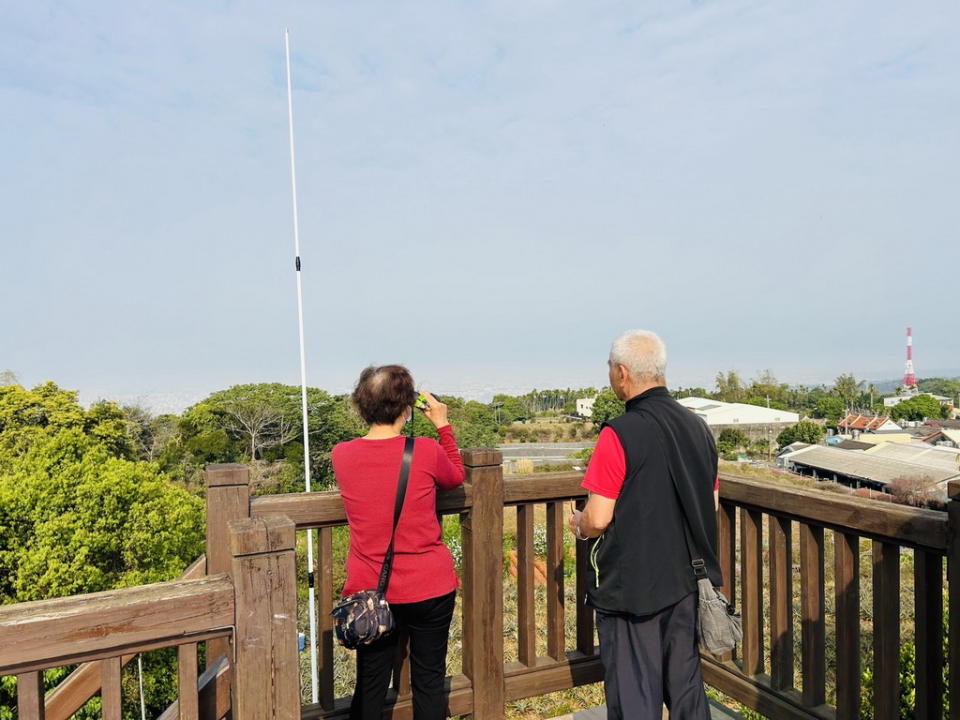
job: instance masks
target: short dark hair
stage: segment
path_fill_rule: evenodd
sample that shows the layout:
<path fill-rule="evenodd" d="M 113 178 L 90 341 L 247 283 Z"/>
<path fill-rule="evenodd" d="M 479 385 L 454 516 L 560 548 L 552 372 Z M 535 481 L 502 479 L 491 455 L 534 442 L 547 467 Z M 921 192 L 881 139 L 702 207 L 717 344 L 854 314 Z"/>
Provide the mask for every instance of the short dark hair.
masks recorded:
<path fill-rule="evenodd" d="M 352 395 L 352 401 L 364 421 L 368 424 L 393 424 L 416 400 L 416 392 L 413 379 L 409 371 L 401 365 L 385 365 L 383 366 L 369 366 L 362 371 Z"/>

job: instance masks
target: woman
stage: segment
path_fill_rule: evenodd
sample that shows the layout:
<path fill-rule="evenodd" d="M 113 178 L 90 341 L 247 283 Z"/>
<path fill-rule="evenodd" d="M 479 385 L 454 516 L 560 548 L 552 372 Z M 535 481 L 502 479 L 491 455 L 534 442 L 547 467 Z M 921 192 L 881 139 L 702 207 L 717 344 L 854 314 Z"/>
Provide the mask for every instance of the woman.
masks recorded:
<path fill-rule="evenodd" d="M 415 720 L 428 720 L 445 718 L 444 684 L 448 635 L 458 583 L 451 554 L 442 541 L 436 510 L 436 489 L 447 490 L 460 486 L 465 478 L 462 462 L 444 404 L 428 393 L 423 393 L 427 404 L 424 414 L 438 430 L 439 442 L 426 438 L 416 439 L 406 493 L 395 535 L 394 558 L 386 594 L 398 628 L 406 627 L 410 638 L 411 680 Z M 405 441 L 400 431 L 412 413 L 417 394 L 411 374 L 399 364 L 364 369 L 351 398 L 369 430 L 366 436 L 336 445 L 332 453 L 333 468 L 341 493 L 350 530 L 350 547 L 346 565 L 345 595 L 376 587 L 390 538 L 399 474 Z M 397 647 L 397 630 L 388 636 L 357 650 L 357 677 L 350 717 L 355 720 L 380 719 Z"/>

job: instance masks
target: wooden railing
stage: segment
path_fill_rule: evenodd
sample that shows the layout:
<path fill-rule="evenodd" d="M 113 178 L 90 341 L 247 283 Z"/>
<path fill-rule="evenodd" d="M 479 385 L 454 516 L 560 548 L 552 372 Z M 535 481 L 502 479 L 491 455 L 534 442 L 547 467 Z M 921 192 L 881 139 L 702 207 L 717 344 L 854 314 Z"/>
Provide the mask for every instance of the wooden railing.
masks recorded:
<path fill-rule="evenodd" d="M 960 669 L 960 482 L 953 485 L 947 514 L 835 495 L 809 489 L 724 476 L 722 480 L 719 543 L 727 593 L 744 612 L 744 643 L 730 658 L 703 657 L 705 678 L 711 686 L 771 718 L 858 718 L 861 699 L 862 641 L 872 639 L 873 703 L 877 720 L 897 717 L 901 624 L 912 620 L 916 662 L 916 718 L 943 718 L 942 668 Z M 123 657 L 161 647 L 180 647 L 180 700 L 162 716 L 219 720 L 230 710 L 235 720 L 346 718 L 349 698 L 335 696 L 335 652 L 330 613 L 335 591 L 334 529 L 347 521 L 337 492 L 250 497 L 247 468 L 234 464 L 207 469 L 207 578 L 0 608 L 0 675 L 18 675 L 21 719 L 43 718 L 41 669 L 95 662 L 103 681 L 104 718 L 119 718 L 119 675 Z M 461 574 L 462 671 L 447 678 L 449 711 L 482 719 L 504 717 L 507 702 L 600 681 L 603 673 L 596 650 L 593 612 L 582 603 L 588 567 L 584 545 L 576 542 L 575 577 L 564 578 L 566 501 L 583 502 L 582 474 L 573 472 L 504 477 L 498 451 L 465 450 L 466 486 L 439 496 L 438 512 L 458 517 L 463 552 Z M 300 673 L 296 646 L 298 603 L 296 590 L 295 531 L 318 530 L 313 579 L 317 592 L 319 696 L 317 703 L 300 706 Z M 504 617 L 504 519 L 516 514 L 516 616 Z M 401 654 L 387 711 L 394 718 L 412 717 L 408 658 Z M 535 528 L 542 518 L 546 529 L 545 597 L 535 592 Z M 913 559 L 913 612 L 901 612 L 901 558 Z M 861 616 L 861 574 L 870 574 L 873 595 L 867 624 Z M 960 718 L 959 672 L 950 672 L 950 718 Z M 504 628 L 516 626 L 516 660 L 504 661 Z M 942 650 L 945 592 L 951 609 L 948 658 Z M 196 646 L 206 642 L 207 670 L 198 677 Z M 860 567 L 861 545 L 867 549 L 873 574 Z M 574 582 L 576 602 L 570 603 L 564 584 Z M 538 622 L 537 599 L 545 604 L 545 619 Z"/>

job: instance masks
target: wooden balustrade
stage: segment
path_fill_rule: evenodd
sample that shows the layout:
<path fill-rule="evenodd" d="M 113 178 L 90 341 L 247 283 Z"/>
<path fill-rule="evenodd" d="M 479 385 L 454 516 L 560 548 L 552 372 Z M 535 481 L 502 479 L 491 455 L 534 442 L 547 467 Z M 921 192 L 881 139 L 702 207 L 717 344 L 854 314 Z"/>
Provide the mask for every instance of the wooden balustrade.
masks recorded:
<path fill-rule="evenodd" d="M 721 658 L 703 656 L 706 682 L 770 718 L 858 718 L 861 704 L 861 632 L 871 632 L 874 717 L 897 717 L 900 646 L 907 639 L 916 649 L 916 718 L 943 717 L 943 664 L 960 669 L 960 483 L 952 483 L 947 514 L 863 500 L 803 488 L 723 476 L 717 538 L 725 592 L 743 611 L 744 641 L 734 654 Z M 43 702 L 42 669 L 84 662 L 101 679 L 104 719 L 120 717 L 120 675 L 125 658 L 160 647 L 178 647 L 180 696 L 161 720 L 219 720 L 231 711 L 236 720 L 345 718 L 349 699 L 334 697 L 334 645 L 329 613 L 334 594 L 333 528 L 347 524 L 342 503 L 336 491 L 250 498 L 246 468 L 222 465 L 208 471 L 208 569 L 210 577 L 0 608 L 0 674 L 17 674 L 20 718 L 42 720 L 57 694 Z M 594 612 L 582 602 L 588 575 L 585 545 L 576 544 L 574 578 L 564 578 L 566 501 L 584 502 L 580 472 L 503 477 L 499 452 L 464 450 L 467 484 L 438 498 L 439 512 L 459 516 L 463 549 L 462 586 L 463 672 L 447 679 L 449 711 L 482 719 L 504 717 L 506 702 L 600 681 L 603 672 L 594 645 Z M 294 531 L 318 528 L 313 579 L 317 590 L 319 703 L 299 707 Z M 505 511 L 516 514 L 517 584 L 517 662 L 504 662 L 503 525 Z M 901 632 L 901 558 L 913 555 L 914 619 L 912 638 Z M 387 716 L 412 717 L 407 660 L 400 656 Z M 546 518 L 546 589 L 534 587 L 536 518 Z M 949 673 L 950 718 L 960 718 L 960 672 Z M 219 652 L 198 677 L 198 644 Z M 949 599 L 949 651 L 944 658 L 944 593 Z M 537 602 L 544 602 L 546 622 L 538 626 Z M 566 585 L 574 586 L 576 603 L 567 602 Z M 872 602 L 863 603 L 863 589 L 872 590 Z M 568 634 L 567 616 L 576 622 Z"/>

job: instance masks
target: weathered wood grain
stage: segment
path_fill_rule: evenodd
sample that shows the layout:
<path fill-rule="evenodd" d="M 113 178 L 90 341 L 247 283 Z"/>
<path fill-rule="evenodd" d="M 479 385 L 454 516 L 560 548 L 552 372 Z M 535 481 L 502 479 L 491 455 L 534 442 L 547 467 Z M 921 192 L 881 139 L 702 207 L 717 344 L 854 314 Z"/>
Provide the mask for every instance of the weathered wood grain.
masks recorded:
<path fill-rule="evenodd" d="M 21 674 L 17 676 L 17 698 L 18 720 L 44 720 L 45 708 L 44 700 L 43 677 L 42 672 L 34 671 Z"/>
<path fill-rule="evenodd" d="M 534 548 L 534 507 L 531 503 L 517 506 L 517 568 L 518 630 L 518 660 L 529 667 L 536 663 L 536 638 L 537 634 L 535 609 L 534 578 L 535 557 Z"/>
<path fill-rule="evenodd" d="M 197 669 L 197 643 L 189 643 L 178 646 L 178 711 L 180 720 L 199 720 L 198 674 Z"/>
<path fill-rule="evenodd" d="M 84 656 L 116 650 L 118 654 L 131 654 L 146 645 L 154 646 L 158 640 L 174 646 L 177 639 L 213 629 L 228 628 L 233 624 L 233 587 L 227 577 L 222 575 L 194 580 L 179 580 L 151 585 L 0 607 L 0 670 L 1 674 L 15 674 L 18 668 L 52 667 L 85 660 Z"/>
<path fill-rule="evenodd" d="M 101 692 L 103 720 L 121 720 L 122 716 L 122 668 L 119 656 L 100 661 L 101 667 L 102 688 Z"/>
<path fill-rule="evenodd" d="M 741 538 L 742 604 L 742 623 L 743 627 L 742 654 L 742 667 L 744 674 L 749 676 L 761 672 L 763 667 L 762 624 L 762 610 L 763 594 L 761 551 L 760 545 L 762 516 L 759 512 L 742 509 L 740 513 Z"/>
<path fill-rule="evenodd" d="M 473 491 L 473 505 L 461 521 L 462 546 L 464 551 L 463 582 L 463 670 L 473 683 L 473 716 L 478 720 L 504 718 L 503 645 L 503 559 L 502 546 L 503 524 L 503 474 L 501 465 L 472 466 L 467 462 L 473 458 L 465 453 L 467 482 Z"/>
<path fill-rule="evenodd" d="M 858 718 L 860 714 L 861 681 L 860 642 L 860 594 L 859 590 L 860 572 L 859 537 L 848 533 L 834 532 L 834 568 L 836 615 L 836 663 L 837 711 L 840 718 Z"/>
<path fill-rule="evenodd" d="M 793 575 L 792 524 L 790 520 L 770 515 L 768 522 L 770 570 L 769 575 L 771 685 L 773 689 L 780 690 L 792 689 L 794 682 L 793 602 Z"/>
<path fill-rule="evenodd" d="M 300 710 L 296 592 L 295 531 L 293 522 L 283 516 L 266 516 L 230 522 L 230 545 L 233 552 L 233 579 L 236 586 L 236 607 L 234 684 L 232 710 L 235 720 L 299 720 Z"/>
<path fill-rule="evenodd" d="M 944 665 L 943 644 L 943 602 L 944 598 L 943 575 L 943 563 L 940 555 L 916 550 L 914 560 L 915 624 L 916 652 L 915 717 L 919 720 L 939 720 L 943 715 L 943 669 Z"/>
<path fill-rule="evenodd" d="M 873 545 L 873 635 L 874 657 L 874 720 L 895 720 L 899 717 L 898 697 L 899 693 L 900 587 L 899 546 L 875 541 Z"/>
<path fill-rule="evenodd" d="M 551 502 L 546 504 L 547 559 L 546 588 L 547 632 L 548 656 L 559 661 L 565 658 L 565 604 L 563 534 L 565 529 L 564 502 Z"/>
<path fill-rule="evenodd" d="M 802 697 L 804 705 L 811 707 L 822 705 L 825 701 L 826 662 L 825 657 L 825 596 L 824 573 L 824 528 L 802 523 L 799 529 L 801 587 Z"/>

